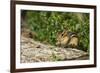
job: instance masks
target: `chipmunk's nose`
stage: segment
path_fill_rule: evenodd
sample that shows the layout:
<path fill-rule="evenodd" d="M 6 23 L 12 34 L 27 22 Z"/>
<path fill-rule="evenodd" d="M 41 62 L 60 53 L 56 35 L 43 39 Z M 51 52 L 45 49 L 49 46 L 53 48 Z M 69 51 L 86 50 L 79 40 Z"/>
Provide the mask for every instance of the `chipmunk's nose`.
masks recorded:
<path fill-rule="evenodd" d="M 56 45 L 57 46 L 60 44 L 57 42 Z"/>
<path fill-rule="evenodd" d="M 54 44 L 57 46 L 58 44 L 59 43 Z"/>
<path fill-rule="evenodd" d="M 58 42 L 57 41 L 56 46 L 60 46 L 61 44 L 62 43 Z"/>

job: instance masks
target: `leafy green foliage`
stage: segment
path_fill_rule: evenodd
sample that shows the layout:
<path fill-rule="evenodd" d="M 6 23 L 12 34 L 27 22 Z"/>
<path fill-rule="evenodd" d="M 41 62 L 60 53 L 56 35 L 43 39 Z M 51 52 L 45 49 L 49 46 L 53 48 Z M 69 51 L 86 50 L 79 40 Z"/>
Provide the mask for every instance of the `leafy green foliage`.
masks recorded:
<path fill-rule="evenodd" d="M 87 13 L 83 13 L 67 12 L 56 12 L 52 11 L 54 12 L 48 11 L 27 11 L 26 17 L 26 19 L 27 17 L 26 22 L 28 26 L 32 31 L 36 32 L 38 36 L 37 35 L 36 40 L 38 40 L 42 42 L 52 44 L 50 45 L 55 45 L 56 41 L 56 36 L 59 31 L 63 31 L 65 29 L 70 31 L 75 32 L 78 34 L 80 40 L 79 43 L 79 48 L 83 50 L 88 51 L 89 49 L 89 14 Z"/>

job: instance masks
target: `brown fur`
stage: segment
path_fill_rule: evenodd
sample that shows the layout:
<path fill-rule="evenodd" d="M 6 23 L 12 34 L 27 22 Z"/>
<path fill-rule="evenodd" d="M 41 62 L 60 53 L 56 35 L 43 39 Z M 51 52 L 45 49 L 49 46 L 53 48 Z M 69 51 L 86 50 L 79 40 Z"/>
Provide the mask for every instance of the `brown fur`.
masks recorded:
<path fill-rule="evenodd" d="M 68 44 L 69 37 L 68 36 L 67 31 L 63 31 L 63 32 L 57 35 L 57 40 L 56 44 L 57 46 L 66 47 L 66 44 Z"/>
<path fill-rule="evenodd" d="M 64 30 L 63 32 L 57 35 L 57 40 L 56 45 L 62 47 L 70 47 L 74 48 L 78 46 L 78 40 L 79 42 L 78 36 L 74 33 L 69 32 Z"/>
<path fill-rule="evenodd" d="M 73 48 L 76 48 L 78 45 L 78 38 L 77 37 L 73 37 L 69 40 L 71 41 L 67 44 Z"/>

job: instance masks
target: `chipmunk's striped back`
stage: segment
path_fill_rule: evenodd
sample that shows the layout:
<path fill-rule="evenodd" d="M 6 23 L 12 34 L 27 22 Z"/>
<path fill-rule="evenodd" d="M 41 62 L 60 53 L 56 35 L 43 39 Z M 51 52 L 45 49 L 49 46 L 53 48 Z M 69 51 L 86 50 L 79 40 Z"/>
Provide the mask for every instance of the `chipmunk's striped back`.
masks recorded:
<path fill-rule="evenodd" d="M 68 45 L 67 43 L 68 47 L 77 48 L 78 46 L 79 40 L 78 36 L 74 33 L 70 36 L 69 42 Z"/>

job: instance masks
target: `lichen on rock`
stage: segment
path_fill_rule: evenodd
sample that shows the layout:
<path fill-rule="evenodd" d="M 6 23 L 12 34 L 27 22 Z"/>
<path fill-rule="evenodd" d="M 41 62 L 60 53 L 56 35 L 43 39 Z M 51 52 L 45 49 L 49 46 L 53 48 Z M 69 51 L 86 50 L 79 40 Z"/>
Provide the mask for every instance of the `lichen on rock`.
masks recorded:
<path fill-rule="evenodd" d="M 41 62 L 45 62 L 60 61 L 75 60 L 84 60 L 89 59 L 88 53 L 78 49 L 74 48 L 63 48 L 54 46 L 48 45 L 41 43 L 38 41 L 36 41 L 30 38 L 27 38 L 23 36 L 21 36 L 21 46 L 20 50 L 21 48 L 21 53 L 20 58 L 21 56 L 20 60 L 21 58 L 21 63 L 26 63 Z"/>

